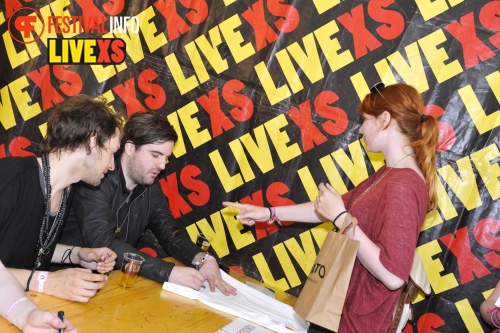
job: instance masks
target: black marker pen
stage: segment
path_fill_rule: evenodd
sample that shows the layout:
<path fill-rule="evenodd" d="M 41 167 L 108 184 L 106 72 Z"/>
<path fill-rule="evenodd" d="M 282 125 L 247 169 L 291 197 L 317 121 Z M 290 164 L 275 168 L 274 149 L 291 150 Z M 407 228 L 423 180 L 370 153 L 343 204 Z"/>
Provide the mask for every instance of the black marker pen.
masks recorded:
<path fill-rule="evenodd" d="M 58 312 L 58 316 L 64 323 L 64 311 L 60 311 Z M 58 328 L 57 333 L 61 333 L 64 331 L 61 329 L 59 329 Z"/>
<path fill-rule="evenodd" d="M 196 270 L 199 271 L 200 267 L 200 266 L 199 262 L 196 262 L 195 265 Z M 202 283 L 201 288 L 205 289 L 206 288 L 204 284 L 203 285 Z"/>

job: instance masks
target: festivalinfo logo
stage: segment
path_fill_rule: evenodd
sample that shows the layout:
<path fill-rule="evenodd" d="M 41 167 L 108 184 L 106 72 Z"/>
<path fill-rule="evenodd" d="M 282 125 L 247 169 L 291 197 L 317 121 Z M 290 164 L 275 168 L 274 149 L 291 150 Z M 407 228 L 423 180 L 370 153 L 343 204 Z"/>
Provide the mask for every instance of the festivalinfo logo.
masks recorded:
<path fill-rule="evenodd" d="M 75 35 L 83 33 L 90 34 L 125 33 L 137 34 L 139 30 L 139 18 L 135 16 L 110 16 L 108 20 L 105 16 L 74 16 L 60 15 L 43 17 L 38 10 L 27 7 L 22 7 L 15 11 L 8 21 L 8 29 L 13 40 L 23 44 L 30 44 L 40 39 L 45 32 L 51 36 L 58 34 L 58 38 L 47 38 L 48 64 L 119 64 L 126 60 L 126 44 L 121 38 L 59 38 L 60 34 L 70 34 Z"/>

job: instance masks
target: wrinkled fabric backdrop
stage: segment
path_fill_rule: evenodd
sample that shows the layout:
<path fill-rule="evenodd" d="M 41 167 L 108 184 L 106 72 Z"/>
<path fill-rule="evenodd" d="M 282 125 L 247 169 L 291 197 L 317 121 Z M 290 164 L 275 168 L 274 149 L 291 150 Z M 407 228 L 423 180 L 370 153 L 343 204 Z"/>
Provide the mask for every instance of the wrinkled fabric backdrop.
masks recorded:
<path fill-rule="evenodd" d="M 281 226 L 244 227 L 233 217 L 236 211 L 222 206 L 224 200 L 267 205 L 284 205 L 316 199 L 318 182 L 330 182 L 341 194 L 354 187 L 385 163 L 379 154 L 368 153 L 358 132 L 361 121 L 357 106 L 373 84 L 404 82 L 416 87 L 424 98 L 427 113 L 439 119 L 440 139 L 437 160 L 439 207 L 437 213 L 428 215 L 417 245 L 434 293 L 424 300 L 420 295 L 414 304 L 416 324 L 407 326 L 404 332 L 489 332 L 477 309 L 500 278 L 500 204 L 500 130 L 500 1 L 422 0 L 291 0 L 156 0 L 32 1 L 10 0 L 0 3 L 0 157 L 38 155 L 48 116 L 56 104 L 76 94 L 103 95 L 111 107 L 126 118 L 135 112 L 151 110 L 167 117 L 177 130 L 180 138 L 160 182 L 174 215 L 193 240 L 200 230 L 213 237 L 212 250 L 223 264 L 298 296 L 331 223 L 313 226 L 290 221 Z M 68 39 L 120 38 L 125 42 L 126 58 L 122 64 L 55 64 L 59 58 L 48 52 L 49 38 Z M 111 18 L 133 17 L 126 32 L 109 32 Z M 66 17 L 59 34 L 50 16 Z M 78 30 L 77 21 L 87 18 L 86 29 Z M 16 17 L 37 17 L 33 24 Z"/>

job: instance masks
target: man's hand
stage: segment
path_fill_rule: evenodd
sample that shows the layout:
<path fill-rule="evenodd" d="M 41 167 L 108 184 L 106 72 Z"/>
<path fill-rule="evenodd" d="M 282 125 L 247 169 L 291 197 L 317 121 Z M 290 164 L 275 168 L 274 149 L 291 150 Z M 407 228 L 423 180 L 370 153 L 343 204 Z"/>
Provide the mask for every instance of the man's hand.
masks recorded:
<path fill-rule="evenodd" d="M 222 279 L 220 272 L 220 268 L 215 260 L 206 260 L 200 269 L 200 271 L 204 276 L 206 280 L 208 280 L 210 287 L 210 291 L 214 292 L 216 286 L 225 296 L 232 295 L 236 295 L 236 289 L 228 283 Z"/>
<path fill-rule="evenodd" d="M 195 290 L 199 290 L 204 283 L 206 277 L 202 273 L 193 268 L 187 267 L 174 266 L 171 272 L 168 282 L 178 284 L 184 286 L 189 287 Z"/>
<path fill-rule="evenodd" d="M 72 255 L 73 262 L 78 263 L 80 266 L 94 270 L 96 270 L 100 273 L 105 273 L 113 270 L 115 263 L 115 259 L 117 258 L 117 254 L 108 248 L 105 247 L 101 248 L 74 248 Z"/>
<path fill-rule="evenodd" d="M 108 277 L 103 274 L 94 274 L 90 269 L 76 268 L 70 268 L 48 273 L 50 274 L 45 284 L 45 293 L 53 296 L 73 301 L 84 302 L 88 302 L 96 293 L 100 289 L 106 284 Z"/>

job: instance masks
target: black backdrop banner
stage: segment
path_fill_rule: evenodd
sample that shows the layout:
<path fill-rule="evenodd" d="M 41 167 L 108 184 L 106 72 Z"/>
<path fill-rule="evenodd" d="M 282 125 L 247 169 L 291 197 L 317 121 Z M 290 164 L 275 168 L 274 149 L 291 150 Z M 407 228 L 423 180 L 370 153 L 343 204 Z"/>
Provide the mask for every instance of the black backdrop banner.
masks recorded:
<path fill-rule="evenodd" d="M 439 201 L 438 212 L 428 215 L 417 247 L 434 291 L 429 298 L 418 297 L 415 304 L 416 323 L 404 332 L 481 332 L 491 330 L 480 317 L 479 306 L 499 280 L 500 254 L 500 130 L 500 1 L 426 0 L 294 0 L 150 0 L 38 1 L 8 0 L 0 5 L 0 157 L 37 155 L 51 109 L 60 102 L 79 93 L 105 96 L 109 105 L 126 119 L 133 113 L 150 109 L 163 115 L 174 125 L 180 137 L 160 182 L 173 213 L 193 240 L 199 230 L 213 237 L 212 250 L 221 258 L 222 263 L 297 296 L 332 223 L 313 226 L 290 221 L 283 225 L 244 227 L 234 219 L 235 210 L 221 206 L 224 200 L 265 205 L 286 205 L 315 199 L 319 182 L 329 182 L 342 194 L 354 187 L 384 164 L 382 156 L 367 152 L 358 130 L 361 120 L 356 109 L 371 85 L 382 80 L 385 84 L 404 82 L 412 85 L 425 97 L 426 113 L 439 119 L 440 138 L 437 156 Z"/>

